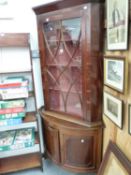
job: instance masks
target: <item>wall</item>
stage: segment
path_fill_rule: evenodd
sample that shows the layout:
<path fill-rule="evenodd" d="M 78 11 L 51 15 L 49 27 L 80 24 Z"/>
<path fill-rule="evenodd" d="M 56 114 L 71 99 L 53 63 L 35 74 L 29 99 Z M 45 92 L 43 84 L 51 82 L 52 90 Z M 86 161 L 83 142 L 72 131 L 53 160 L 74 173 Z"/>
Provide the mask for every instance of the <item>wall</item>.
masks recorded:
<path fill-rule="evenodd" d="M 128 134 L 128 104 L 131 104 L 131 43 L 130 45 L 131 37 L 128 37 L 129 41 L 129 47 L 127 51 L 113 51 L 111 52 L 106 50 L 105 48 L 105 55 L 109 55 L 124 56 L 126 61 L 128 65 L 128 69 L 126 68 L 127 75 L 125 78 L 126 80 L 127 90 L 128 91 L 123 94 L 117 92 L 105 86 L 104 85 L 104 90 L 112 94 L 116 97 L 122 100 L 123 100 L 123 127 L 124 128 L 120 129 L 112 122 L 107 117 L 103 115 L 103 118 L 105 126 L 104 132 L 103 145 L 103 153 L 104 153 L 108 144 L 109 140 L 109 139 L 113 140 L 124 153 L 128 158 L 130 161 L 131 159 L 131 135 Z M 129 32 L 129 36 L 131 36 L 131 29 Z M 129 28 L 131 27 L 129 23 Z M 106 44 L 106 40 L 105 38 L 105 42 Z M 106 46 L 104 47 L 106 48 Z M 131 0 L 130 1 L 131 3 Z"/>
<path fill-rule="evenodd" d="M 53 1 L 55 0 L 36 0 L 38 1 L 30 0 L 25 0 L 27 1 L 19 0 L 8 0 L 8 4 L 4 6 L 0 6 L 0 33 L 21 33 L 25 32 L 30 33 L 31 39 L 31 49 L 34 50 L 38 50 L 38 43 L 37 32 L 36 17 L 32 9 L 33 6 L 35 6 L 49 2 Z M 41 75 L 40 66 L 40 62 L 38 58 L 37 59 L 33 59 L 33 64 L 35 79 L 35 83 L 37 99 L 37 104 L 38 108 L 42 105 L 44 104 L 42 92 Z"/>

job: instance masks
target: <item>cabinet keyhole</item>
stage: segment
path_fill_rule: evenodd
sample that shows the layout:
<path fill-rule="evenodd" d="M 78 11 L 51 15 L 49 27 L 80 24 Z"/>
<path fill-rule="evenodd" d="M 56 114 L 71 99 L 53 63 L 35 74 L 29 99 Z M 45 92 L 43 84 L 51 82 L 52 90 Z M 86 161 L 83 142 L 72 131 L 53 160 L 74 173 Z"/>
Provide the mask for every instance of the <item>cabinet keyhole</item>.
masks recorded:
<path fill-rule="evenodd" d="M 81 139 L 81 143 L 84 143 L 86 141 L 83 139 Z"/>

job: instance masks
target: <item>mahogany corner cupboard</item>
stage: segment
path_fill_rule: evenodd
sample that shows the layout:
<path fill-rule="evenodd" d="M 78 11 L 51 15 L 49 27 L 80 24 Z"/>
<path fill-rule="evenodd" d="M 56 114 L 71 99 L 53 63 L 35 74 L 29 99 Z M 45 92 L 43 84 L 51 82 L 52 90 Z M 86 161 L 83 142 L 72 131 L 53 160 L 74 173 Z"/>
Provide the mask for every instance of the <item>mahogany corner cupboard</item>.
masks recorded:
<path fill-rule="evenodd" d="M 102 78 L 103 70 L 102 60 L 103 30 L 103 5 L 104 1 L 86 0 L 63 0 L 33 8 L 37 16 L 38 28 L 39 44 L 41 64 L 41 68 L 42 78 L 45 106 L 39 110 L 43 121 L 44 128 L 43 130 L 45 143 L 46 153 L 54 162 L 68 170 L 76 172 L 97 172 L 101 161 L 102 135 L 102 130 L 103 126 L 102 121 L 102 85 L 103 76 Z"/>

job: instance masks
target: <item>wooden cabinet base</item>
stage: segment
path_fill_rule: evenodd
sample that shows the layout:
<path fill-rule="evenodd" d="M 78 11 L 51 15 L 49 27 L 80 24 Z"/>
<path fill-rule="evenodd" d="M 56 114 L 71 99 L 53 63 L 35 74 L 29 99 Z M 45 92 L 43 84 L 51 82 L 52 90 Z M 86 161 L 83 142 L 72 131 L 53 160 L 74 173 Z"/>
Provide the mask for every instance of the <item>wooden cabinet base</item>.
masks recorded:
<path fill-rule="evenodd" d="M 40 156 L 38 153 L 33 153 L 35 154 L 31 154 L 14 157 L 12 159 L 12 157 L 0 159 L 0 174 L 3 174 L 17 171 L 22 170 L 38 167 L 42 166 L 41 165 Z"/>
<path fill-rule="evenodd" d="M 64 121 L 60 119 L 57 119 L 52 116 L 48 116 L 44 115 L 44 136 L 45 142 L 46 152 L 50 159 L 51 159 L 57 164 L 68 170 L 75 172 L 97 172 L 99 168 L 101 160 L 102 135 L 102 126 L 99 125 L 95 127 L 87 127 L 76 124 L 69 122 Z"/>

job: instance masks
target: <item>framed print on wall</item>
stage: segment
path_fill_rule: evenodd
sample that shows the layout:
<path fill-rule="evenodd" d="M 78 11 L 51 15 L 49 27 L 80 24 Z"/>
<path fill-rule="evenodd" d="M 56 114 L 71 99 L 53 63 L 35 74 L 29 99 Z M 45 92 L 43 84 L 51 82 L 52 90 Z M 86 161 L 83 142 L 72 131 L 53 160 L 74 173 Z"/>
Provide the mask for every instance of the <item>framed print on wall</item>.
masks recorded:
<path fill-rule="evenodd" d="M 105 57 L 104 60 L 104 84 L 120 92 L 124 92 L 124 88 L 125 76 L 125 63 L 124 58 L 114 57 Z"/>
<path fill-rule="evenodd" d="M 110 94 L 106 92 L 104 92 L 104 114 L 119 127 L 122 128 L 122 101 L 118 99 Z"/>
<path fill-rule="evenodd" d="M 128 0 L 107 0 L 107 49 L 110 50 L 125 50 L 127 49 L 128 37 L 128 12 L 129 14 Z"/>
<path fill-rule="evenodd" d="M 128 111 L 129 109 L 128 120 L 129 126 L 128 131 L 131 136 L 131 104 L 129 104 L 129 108 Z"/>
<path fill-rule="evenodd" d="M 109 143 L 105 154 L 100 167 L 97 175 L 130 175 L 131 173 L 131 163 L 126 157 L 123 153 L 118 147 L 117 145 L 110 141 Z"/>

